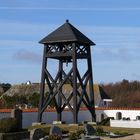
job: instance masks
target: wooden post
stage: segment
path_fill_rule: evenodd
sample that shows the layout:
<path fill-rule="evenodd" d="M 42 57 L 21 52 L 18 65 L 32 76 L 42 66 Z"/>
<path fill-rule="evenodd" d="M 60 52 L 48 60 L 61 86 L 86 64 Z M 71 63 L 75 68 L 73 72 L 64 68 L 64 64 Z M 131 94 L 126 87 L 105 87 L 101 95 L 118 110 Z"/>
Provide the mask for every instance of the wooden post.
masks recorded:
<path fill-rule="evenodd" d="M 11 117 L 17 119 L 18 123 L 18 128 L 21 129 L 22 129 L 22 110 L 20 109 L 13 109 L 11 112 Z"/>
<path fill-rule="evenodd" d="M 57 119 L 59 121 L 61 121 L 62 117 L 61 114 L 62 116 L 62 110 L 61 109 L 62 103 L 62 99 L 60 93 L 61 95 L 62 89 L 61 87 L 58 94 L 58 106 Z M 59 83 L 61 86 L 62 80 L 62 73 L 63 67 L 63 63 L 60 59 L 59 62 L 59 75 L 60 73 L 59 78 Z"/>
<path fill-rule="evenodd" d="M 78 123 L 78 119 L 77 106 L 77 66 L 76 51 L 76 45 L 77 44 L 73 43 L 73 121 L 74 123 Z"/>
<path fill-rule="evenodd" d="M 45 87 L 45 71 L 47 64 L 47 60 L 46 56 L 47 46 L 44 45 L 43 59 L 42 66 L 42 73 L 41 77 L 40 92 L 40 98 L 39 105 L 38 118 L 38 122 L 41 122 L 42 120 L 42 112 L 43 114 L 42 109 L 44 101 L 44 97 Z"/>

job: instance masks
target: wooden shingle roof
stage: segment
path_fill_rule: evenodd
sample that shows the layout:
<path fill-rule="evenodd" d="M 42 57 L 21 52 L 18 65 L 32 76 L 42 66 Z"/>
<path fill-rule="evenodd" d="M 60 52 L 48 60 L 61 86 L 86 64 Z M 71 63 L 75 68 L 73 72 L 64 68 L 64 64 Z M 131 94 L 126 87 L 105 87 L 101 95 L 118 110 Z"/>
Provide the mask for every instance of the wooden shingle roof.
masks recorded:
<path fill-rule="evenodd" d="M 66 20 L 66 23 L 65 23 L 54 31 L 40 41 L 39 43 L 44 44 L 48 44 L 64 42 L 77 42 L 83 44 L 91 45 L 95 45 L 95 43 L 93 42 L 87 37 L 77 29 L 71 24 L 70 24 L 68 20 Z"/>
<path fill-rule="evenodd" d="M 102 87 L 97 84 L 94 84 L 94 97 L 95 105 L 98 105 L 101 100 L 107 99 L 111 99 L 106 93 L 103 89 Z"/>

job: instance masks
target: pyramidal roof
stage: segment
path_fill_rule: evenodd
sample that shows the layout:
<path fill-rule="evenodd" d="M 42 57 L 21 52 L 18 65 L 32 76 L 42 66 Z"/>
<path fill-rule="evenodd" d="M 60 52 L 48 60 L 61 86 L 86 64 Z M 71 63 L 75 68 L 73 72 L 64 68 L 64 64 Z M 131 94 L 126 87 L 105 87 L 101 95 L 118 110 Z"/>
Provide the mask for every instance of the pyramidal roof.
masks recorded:
<path fill-rule="evenodd" d="M 91 45 L 95 45 L 95 43 L 93 42 L 82 33 L 71 24 L 70 24 L 68 20 L 66 20 L 66 23 L 65 23 L 54 31 L 40 41 L 39 43 L 44 44 L 50 44 L 60 42 L 78 42 L 84 44 Z"/>

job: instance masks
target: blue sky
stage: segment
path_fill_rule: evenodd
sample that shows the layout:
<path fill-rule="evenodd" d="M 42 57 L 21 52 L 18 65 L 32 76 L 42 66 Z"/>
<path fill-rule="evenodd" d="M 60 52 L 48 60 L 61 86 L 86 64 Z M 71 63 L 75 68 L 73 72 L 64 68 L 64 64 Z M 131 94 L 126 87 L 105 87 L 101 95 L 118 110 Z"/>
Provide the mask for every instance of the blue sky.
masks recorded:
<path fill-rule="evenodd" d="M 72 24 L 96 43 L 96 46 L 92 47 L 92 51 L 93 73 L 95 83 L 106 83 L 120 81 L 123 79 L 134 80 L 140 80 L 140 33 L 140 1 L 138 0 L 67 0 L 21 0 L 23 1 L 15 0 L 14 1 L 8 0 L 0 0 L 0 83 L 7 82 L 13 84 L 18 84 L 23 83 L 29 80 L 33 82 L 40 82 L 41 72 L 41 66 L 43 46 L 37 42 L 55 29 L 64 23 L 67 18 L 70 22 Z M 55 72 L 55 65 L 49 64 L 51 69 Z"/>

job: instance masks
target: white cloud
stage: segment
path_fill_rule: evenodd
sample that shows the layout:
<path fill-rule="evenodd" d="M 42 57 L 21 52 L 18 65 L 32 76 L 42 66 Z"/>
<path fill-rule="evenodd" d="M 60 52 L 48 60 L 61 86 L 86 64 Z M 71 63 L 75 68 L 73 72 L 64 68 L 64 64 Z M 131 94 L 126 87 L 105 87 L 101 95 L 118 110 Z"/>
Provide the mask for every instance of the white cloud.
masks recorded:
<path fill-rule="evenodd" d="M 135 78 L 140 80 L 140 74 L 134 73 L 133 72 L 132 76 L 135 77 Z"/>
<path fill-rule="evenodd" d="M 90 8 L 86 7 L 88 8 L 82 7 L 84 8 L 74 7 L 76 8 L 62 7 L 2 7 L 1 5 L 0 10 L 49 10 L 64 11 L 140 11 L 140 8 L 138 7 L 123 7 L 119 8 L 121 7 L 111 8 L 112 7 L 100 8 L 101 7 L 95 8 L 97 7 Z"/>
<path fill-rule="evenodd" d="M 28 37 L 28 40 L 31 40 L 35 38 L 36 37 L 38 37 L 39 40 L 42 36 L 48 35 L 47 34 L 57 28 L 60 25 L 54 24 L 39 24 L 39 23 L 37 24 L 25 22 L 19 22 L 8 20 L 0 20 L 0 36 L 2 39 L 4 35 L 6 39 L 7 38 L 11 38 L 13 39 L 15 37 L 17 41 L 17 38 L 22 38 L 22 36 L 27 39 Z"/>
<path fill-rule="evenodd" d="M 29 41 L 17 40 L 0 40 L 0 46 L 3 47 L 10 47 L 14 48 L 27 47 L 32 47 L 37 46 L 38 42 L 33 41 Z"/>
<path fill-rule="evenodd" d="M 41 57 L 42 59 L 41 55 L 36 53 L 32 51 L 24 50 L 20 50 L 16 52 L 13 57 L 17 60 L 29 62 L 38 63 L 36 64 L 41 64 L 41 59 L 42 61 Z"/>
<path fill-rule="evenodd" d="M 75 25 L 78 29 L 94 41 L 98 43 L 103 44 L 104 42 L 104 45 L 108 43 L 111 44 L 111 41 L 113 41 L 114 45 L 117 43 L 121 44 L 128 43 L 140 43 L 139 39 L 140 33 L 140 27 L 128 27 L 110 26 L 106 26 L 82 25 Z M 0 36 L 6 35 L 12 37 L 14 36 L 15 38 L 18 37 L 22 37 L 22 35 L 25 39 L 26 42 L 27 38 L 29 41 L 33 39 L 36 39 L 37 36 L 39 40 L 40 39 L 48 34 L 60 26 L 61 25 L 55 24 L 41 24 L 27 23 L 23 23 L 11 21 L 0 21 Z M 30 37 L 30 38 L 27 37 L 31 36 Z M 12 40 L 14 40 L 13 38 Z M 129 42 L 128 41 L 129 38 Z"/>
<path fill-rule="evenodd" d="M 128 27 L 108 26 L 96 26 L 92 25 L 88 26 L 84 25 L 80 25 L 76 26 L 79 30 L 88 36 L 91 40 L 95 41 L 96 45 L 93 48 L 95 59 L 102 61 L 118 61 L 122 63 L 122 62 L 131 61 L 138 61 L 140 57 L 139 56 L 138 52 L 140 52 L 140 39 L 139 41 L 140 33 L 140 28 L 138 27 Z M 38 44 L 38 41 L 49 33 L 61 25 L 41 24 L 22 23 L 14 22 L 8 22 L 4 21 L 0 23 L 0 29 L 1 31 L 0 36 L 3 36 L 3 33 L 7 34 L 11 33 L 11 40 L 0 40 L 0 46 L 3 47 L 7 47 L 8 50 L 11 46 L 10 50 L 15 49 L 14 54 L 20 49 L 26 49 L 29 51 L 33 49 L 35 53 L 42 53 L 42 48 L 43 46 Z M 20 35 L 20 37 L 19 41 L 15 39 L 19 37 Z M 10 25 L 12 25 L 12 29 Z"/>

